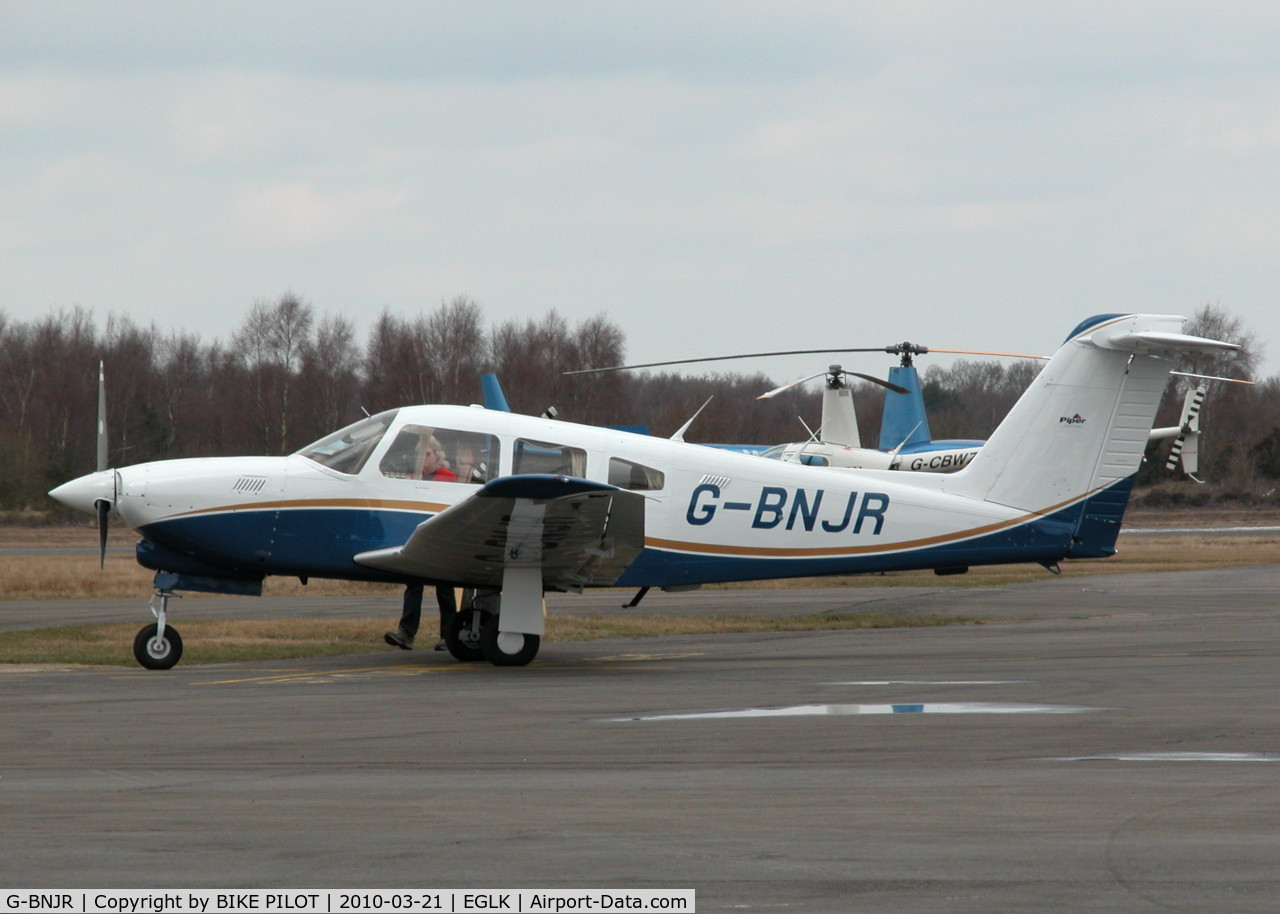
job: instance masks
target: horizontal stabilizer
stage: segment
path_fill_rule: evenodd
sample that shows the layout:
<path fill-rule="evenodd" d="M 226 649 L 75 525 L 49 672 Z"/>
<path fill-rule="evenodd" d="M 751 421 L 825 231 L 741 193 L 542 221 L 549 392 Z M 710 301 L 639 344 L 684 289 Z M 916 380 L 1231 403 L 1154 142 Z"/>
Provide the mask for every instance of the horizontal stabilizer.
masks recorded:
<path fill-rule="evenodd" d="M 1155 331 L 1126 332 L 1122 330 L 1104 329 L 1091 334 L 1091 342 L 1101 348 L 1153 355 L 1167 355 L 1199 351 L 1236 351 L 1242 348 L 1236 344 L 1178 333 Z"/>

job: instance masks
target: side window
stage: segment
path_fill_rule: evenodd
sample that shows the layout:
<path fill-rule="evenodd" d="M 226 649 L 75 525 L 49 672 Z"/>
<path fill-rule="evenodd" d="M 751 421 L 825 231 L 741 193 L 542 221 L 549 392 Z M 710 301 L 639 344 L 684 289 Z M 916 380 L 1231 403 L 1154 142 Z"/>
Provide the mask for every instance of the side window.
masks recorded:
<path fill-rule="evenodd" d="M 404 425 L 379 463 L 380 473 L 390 478 L 473 483 L 484 483 L 496 475 L 499 453 L 499 442 L 493 436 L 444 428 L 434 428 L 417 425 Z"/>
<path fill-rule="evenodd" d="M 660 471 L 629 461 L 618 458 L 611 458 L 609 462 L 608 477 L 609 484 L 625 489 L 636 491 L 646 491 L 662 489 L 664 485 L 664 474 Z"/>
<path fill-rule="evenodd" d="M 580 477 L 584 476 L 586 471 L 586 453 L 583 449 L 544 442 L 517 439 L 514 446 L 513 459 L 513 474 L 553 474 Z"/>

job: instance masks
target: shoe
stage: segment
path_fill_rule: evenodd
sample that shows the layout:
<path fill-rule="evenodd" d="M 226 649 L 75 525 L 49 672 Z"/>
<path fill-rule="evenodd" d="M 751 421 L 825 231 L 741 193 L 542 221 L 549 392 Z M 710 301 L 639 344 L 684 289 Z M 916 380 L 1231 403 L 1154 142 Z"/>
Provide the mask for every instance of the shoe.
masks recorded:
<path fill-rule="evenodd" d="M 411 650 L 413 646 L 413 638 L 406 635 L 400 628 L 393 631 L 389 631 L 384 634 L 384 640 L 388 645 L 406 650 Z"/>
<path fill-rule="evenodd" d="M 438 652 L 441 651 L 446 651 L 448 648 L 445 640 L 441 639 L 435 644 L 434 650 Z"/>

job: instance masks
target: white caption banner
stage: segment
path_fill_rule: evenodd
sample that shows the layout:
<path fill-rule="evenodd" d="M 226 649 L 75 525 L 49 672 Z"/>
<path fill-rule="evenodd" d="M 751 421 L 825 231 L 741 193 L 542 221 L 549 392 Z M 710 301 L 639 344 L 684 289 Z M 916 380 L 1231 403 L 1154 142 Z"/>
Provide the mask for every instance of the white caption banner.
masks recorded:
<path fill-rule="evenodd" d="M 504 890 L 423 889 L 415 890 L 298 890 L 276 891 L 250 890 L 86 890 L 64 891 L 0 889 L 0 914 L 397 914 L 458 914 L 462 912 L 510 912 L 514 914 L 561 914 L 565 912 L 695 912 L 695 889 L 651 890 L 610 889 Z"/>

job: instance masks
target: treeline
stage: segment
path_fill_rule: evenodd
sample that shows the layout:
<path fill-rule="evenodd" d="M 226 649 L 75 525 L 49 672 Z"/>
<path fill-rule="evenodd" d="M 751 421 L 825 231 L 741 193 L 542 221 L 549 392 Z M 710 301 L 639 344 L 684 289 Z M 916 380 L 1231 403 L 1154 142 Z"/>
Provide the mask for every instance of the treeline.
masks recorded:
<path fill-rule="evenodd" d="M 0 512 L 53 509 L 47 489 L 95 468 L 98 364 L 105 364 L 111 465 L 181 457 L 289 453 L 364 415 L 409 403 L 481 403 L 480 373 L 496 373 L 513 410 L 536 414 L 554 406 L 562 419 L 590 424 L 648 425 L 655 434 L 673 434 L 713 392 L 716 402 L 699 417 L 687 440 L 730 441 L 779 441 L 802 434 L 794 415 L 798 404 L 754 400 L 773 385 L 769 378 L 728 375 L 684 379 L 668 374 L 642 377 L 620 373 L 565 375 L 568 370 L 623 364 L 625 349 L 624 332 L 603 315 L 572 324 L 553 310 L 539 319 L 511 320 L 488 326 L 477 303 L 463 296 L 409 318 L 383 312 L 361 342 L 357 327 L 343 315 L 320 315 L 302 298 L 288 293 L 277 300 L 255 302 L 229 340 L 204 341 L 196 334 L 141 325 L 113 314 L 102 328 L 87 309 L 64 310 L 29 322 L 0 318 Z M 817 394 L 802 395 L 812 406 Z"/>
<path fill-rule="evenodd" d="M 603 314 L 572 324 L 553 310 L 540 318 L 487 324 L 478 303 L 461 296 L 410 318 L 384 312 L 364 335 L 342 315 L 320 315 L 300 296 L 255 302 L 229 340 L 204 341 L 196 334 L 138 325 L 126 317 L 110 315 L 101 328 L 91 312 L 77 307 L 28 322 L 0 318 L 0 511 L 50 510 L 49 487 L 94 469 L 98 363 L 106 364 L 111 465 L 190 456 L 288 453 L 366 414 L 409 403 L 480 403 L 480 374 L 497 373 L 513 410 L 537 414 L 554 405 L 563 419 L 589 424 L 647 425 L 653 434 L 669 436 L 714 397 L 686 434 L 686 441 L 775 444 L 806 437 L 798 415 L 813 428 L 819 422 L 821 393 L 816 383 L 764 402 L 755 398 L 777 382 L 763 375 L 647 373 L 565 375 L 565 371 L 625 363 L 625 333 Z M 1280 478 L 1280 377 L 1252 387 L 1214 383 L 1203 412 L 1202 476 L 1248 491 L 1263 491 Z M 983 360 L 924 370 L 923 388 L 933 437 L 987 437 L 1040 368 L 1036 362 L 1001 363 Z M 1246 353 L 1185 368 L 1208 374 L 1248 377 L 1256 358 L 1256 341 L 1218 306 L 1204 306 L 1188 332 L 1246 343 Z M 881 389 L 863 384 L 855 393 L 863 441 L 876 443 L 883 402 Z M 1185 381 L 1170 385 L 1158 424 L 1176 425 Z M 1164 443 L 1144 470 L 1144 479 L 1162 479 Z"/>

